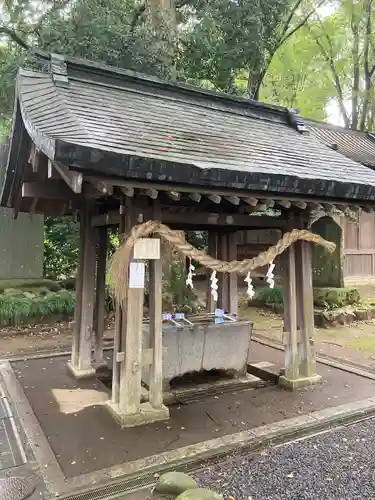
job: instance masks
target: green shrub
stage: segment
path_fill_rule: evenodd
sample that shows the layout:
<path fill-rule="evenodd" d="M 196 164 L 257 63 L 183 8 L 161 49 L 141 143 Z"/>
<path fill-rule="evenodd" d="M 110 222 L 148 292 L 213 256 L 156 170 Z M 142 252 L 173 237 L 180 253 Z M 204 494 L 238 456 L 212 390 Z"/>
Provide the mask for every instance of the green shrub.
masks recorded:
<path fill-rule="evenodd" d="M 350 305 L 358 304 L 361 299 L 358 289 L 352 288 L 313 288 L 314 305 L 327 309 L 335 309 Z M 272 289 L 264 287 L 259 289 L 256 294 L 255 303 L 269 307 L 279 306 L 283 304 L 283 289 L 279 287 Z"/>
<path fill-rule="evenodd" d="M 74 294 L 68 291 L 63 290 L 58 292 L 49 292 L 44 295 L 38 295 L 27 291 L 20 294 L 11 295 L 9 294 L 0 294 L 0 325 L 6 326 L 9 325 L 16 325 L 28 321 L 35 318 L 39 319 L 53 315 L 62 315 L 67 316 L 73 314 L 75 306 L 75 298 Z"/>
<path fill-rule="evenodd" d="M 193 290 L 186 286 L 186 270 L 183 264 L 180 262 L 174 261 L 170 265 L 169 281 L 164 282 L 163 299 L 163 305 L 166 311 L 193 313 L 197 312 L 199 309 L 199 302 L 197 297 Z"/>
<path fill-rule="evenodd" d="M 358 289 L 352 288 L 314 288 L 314 304 L 318 307 L 323 307 L 327 309 L 333 309 L 356 304 L 360 302 L 361 298 L 360 294 Z"/>
<path fill-rule="evenodd" d="M 54 292 L 61 290 L 61 285 L 55 281 L 47 279 L 16 279 L 14 280 L 0 280 L 0 293 L 3 293 L 6 289 L 35 290 L 42 288 L 47 289 Z"/>
<path fill-rule="evenodd" d="M 282 288 L 278 287 L 272 288 L 274 289 L 264 287 L 258 290 L 260 291 L 256 294 L 256 300 L 261 303 L 267 306 L 279 305 L 283 305 L 283 292 Z"/>

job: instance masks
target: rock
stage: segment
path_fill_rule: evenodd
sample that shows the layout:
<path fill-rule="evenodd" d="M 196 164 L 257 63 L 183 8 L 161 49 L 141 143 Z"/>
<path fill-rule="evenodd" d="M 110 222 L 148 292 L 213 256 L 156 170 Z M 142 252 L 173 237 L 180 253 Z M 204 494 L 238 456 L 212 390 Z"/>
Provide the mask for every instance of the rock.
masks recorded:
<path fill-rule="evenodd" d="M 224 496 L 212 490 L 200 488 L 196 488 L 198 489 L 193 489 L 187 490 L 183 493 L 178 496 L 176 500 L 224 500 Z"/>
<path fill-rule="evenodd" d="M 167 495 L 179 495 L 187 490 L 191 490 L 199 488 L 196 481 L 191 477 L 186 474 L 179 472 L 168 472 L 162 475 L 161 475 L 155 487 L 155 493 Z"/>
<path fill-rule="evenodd" d="M 29 497 L 34 492 L 35 488 L 35 484 L 31 480 L 27 478 L 15 477 L 9 477 L 0 479 L 0 496 L 1 500 L 23 500 Z"/>
<path fill-rule="evenodd" d="M 360 321 L 366 321 L 370 319 L 371 319 L 371 311 L 368 309 L 356 309 L 354 312 L 356 319 Z"/>

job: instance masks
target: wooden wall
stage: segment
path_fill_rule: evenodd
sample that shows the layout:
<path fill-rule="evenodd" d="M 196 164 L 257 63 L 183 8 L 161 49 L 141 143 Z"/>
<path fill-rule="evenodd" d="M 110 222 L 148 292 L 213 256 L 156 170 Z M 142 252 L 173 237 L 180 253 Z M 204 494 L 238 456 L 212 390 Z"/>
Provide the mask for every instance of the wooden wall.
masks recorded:
<path fill-rule="evenodd" d="M 237 234 L 237 257 L 239 261 L 247 258 L 251 258 L 266 250 L 271 246 L 277 243 L 277 242 L 282 236 L 281 230 L 276 229 L 256 229 L 258 230 L 239 231 Z M 261 268 L 252 273 L 255 276 L 264 276 L 267 271 L 267 268 Z M 278 258 L 275 263 L 276 265 L 274 273 L 279 276 L 281 272 L 280 264 L 281 262 Z"/>
<path fill-rule="evenodd" d="M 346 280 L 375 279 L 375 213 L 367 213 L 362 211 L 359 217 L 359 223 L 356 224 L 345 218 L 342 219 L 342 224 L 344 236 L 344 275 Z"/>

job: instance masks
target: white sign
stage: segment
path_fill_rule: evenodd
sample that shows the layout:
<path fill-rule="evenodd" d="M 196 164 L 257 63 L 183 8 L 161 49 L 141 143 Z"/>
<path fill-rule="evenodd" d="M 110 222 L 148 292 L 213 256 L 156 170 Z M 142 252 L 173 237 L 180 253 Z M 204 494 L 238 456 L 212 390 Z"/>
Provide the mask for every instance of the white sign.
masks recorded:
<path fill-rule="evenodd" d="M 145 260 L 151 260 L 160 259 L 160 238 L 141 238 L 136 241 L 134 246 L 133 255 L 134 259 Z"/>
<path fill-rule="evenodd" d="M 137 289 L 144 288 L 145 282 L 145 263 L 141 262 L 132 262 L 130 263 L 129 272 L 129 288 L 135 288 Z"/>

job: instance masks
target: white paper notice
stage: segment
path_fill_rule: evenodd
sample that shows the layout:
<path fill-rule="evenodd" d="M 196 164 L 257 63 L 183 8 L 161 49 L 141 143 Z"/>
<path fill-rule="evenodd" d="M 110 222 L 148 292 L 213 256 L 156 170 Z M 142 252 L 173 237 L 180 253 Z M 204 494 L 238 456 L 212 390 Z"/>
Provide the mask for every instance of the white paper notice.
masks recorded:
<path fill-rule="evenodd" d="M 129 288 L 144 288 L 145 282 L 145 263 L 141 262 L 132 262 L 131 264 L 130 262 L 129 275 Z"/>

